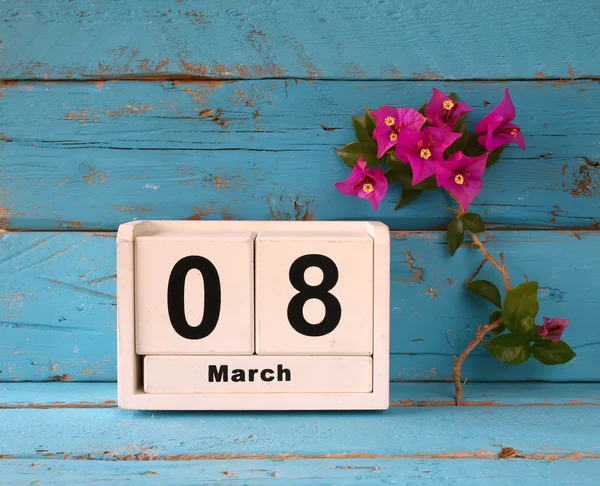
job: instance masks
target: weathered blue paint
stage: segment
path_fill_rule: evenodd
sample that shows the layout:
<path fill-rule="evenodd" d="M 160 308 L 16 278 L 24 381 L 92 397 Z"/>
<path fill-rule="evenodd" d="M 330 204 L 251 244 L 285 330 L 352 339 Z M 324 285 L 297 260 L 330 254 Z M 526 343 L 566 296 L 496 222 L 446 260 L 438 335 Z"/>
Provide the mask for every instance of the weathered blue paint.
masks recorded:
<path fill-rule="evenodd" d="M 577 461 L 466 459 L 461 460 L 368 458 L 358 459 L 261 460 L 251 459 L 238 460 L 128 461 L 94 461 L 30 460 L 11 460 L 2 465 L 3 479 L 13 486 L 29 486 L 37 481 L 43 484 L 79 484 L 83 483 L 117 485 L 136 483 L 150 486 L 170 484 L 181 486 L 198 486 L 200 479 L 202 485 L 232 485 L 263 486 L 277 483 L 309 486 L 354 485 L 373 486 L 395 484 L 425 485 L 478 484 L 508 486 L 512 485 L 519 486 L 525 482 L 529 486 L 597 484 L 600 480 L 600 461 L 592 459 Z"/>
<path fill-rule="evenodd" d="M 524 456 L 539 459 L 581 458 L 590 457 L 599 458 L 597 425 L 600 420 L 600 407 L 584 406 L 576 407 L 557 406 L 547 407 L 394 407 L 382 412 L 277 412 L 267 413 L 245 412 L 233 413 L 217 412 L 191 413 L 126 411 L 114 408 L 96 409 L 0 409 L 0 436 L 12 438 L 0 442 L 0 457 L 31 460 L 60 458 L 112 460 L 143 459 L 225 459 L 230 458 L 267 459 L 393 457 L 402 458 L 435 457 L 494 458 L 503 446 L 520 450 Z"/>
<path fill-rule="evenodd" d="M 510 88 L 529 150 L 524 152 L 514 146 L 506 150 L 500 163 L 490 169 L 485 179 L 484 189 L 471 208 L 495 226 L 530 228 L 562 227 L 595 228 L 600 214 L 600 127 L 597 122 L 597 108 L 600 104 L 600 83 L 580 81 L 565 85 L 549 82 L 474 83 L 470 82 L 352 82 L 262 81 L 185 83 L 175 82 L 44 83 L 7 85 L 0 100 L 0 114 L 9 122 L 0 128 L 1 214 L 4 228 L 45 230 L 116 229 L 118 224 L 132 219 L 379 219 L 395 229 L 439 229 L 448 222 L 449 212 L 441 208 L 452 204 L 442 190 L 425 195 L 416 203 L 399 211 L 392 210 L 399 197 L 399 188 L 392 189 L 376 214 L 367 202 L 339 194 L 332 184 L 347 177 L 349 172 L 332 150 L 355 139 L 350 116 L 382 105 L 419 106 L 430 98 L 432 86 L 457 93 L 476 109 L 473 124 L 501 100 L 505 88 Z"/>
<path fill-rule="evenodd" d="M 510 3 L 491 0 L 457 0 L 450 2 L 416 2 L 409 0 L 382 0 L 375 5 L 359 0 L 301 0 L 240 2 L 235 0 L 210 1 L 184 0 L 166 3 L 161 0 L 138 2 L 79 0 L 67 4 L 57 0 L 36 0 L 23 3 L 6 1 L 0 5 L 0 18 L 3 22 L 0 50 L 0 76 L 11 78 L 81 78 L 149 74 L 184 74 L 227 77 L 278 77 L 285 76 L 343 78 L 488 78 L 552 76 L 567 77 L 600 75 L 599 33 L 600 7 L 595 0 L 566 0 L 520 3 L 518 10 Z"/>
<path fill-rule="evenodd" d="M 464 400 L 467 405 L 496 407 L 509 406 L 600 406 L 600 384 L 594 383 L 485 383 L 469 382 L 464 391 Z M 61 382 L 35 383 L 0 383 L 0 409 L 44 408 L 117 408 L 117 383 Z M 390 406 L 395 407 L 447 406 L 454 403 L 454 384 L 443 382 L 392 382 L 390 386 Z"/>
<path fill-rule="evenodd" d="M 593 0 L 523 1 L 518 6 L 495 0 L 434 1 L 382 0 L 375 4 L 357 0 L 208 1 L 35 0 L 0 2 L 0 80 L 0 102 L 0 228 L 51 231 L 3 235 L 0 247 L 0 482 L 13 485 L 94 483 L 187 484 L 392 484 L 599 484 L 598 431 L 600 416 L 598 383 L 498 383 L 505 380 L 598 381 L 598 233 L 581 230 L 597 228 L 600 205 L 598 100 L 600 3 Z M 330 185 L 348 174 L 331 150 L 353 139 L 349 115 L 385 104 L 420 106 L 435 86 L 457 92 L 482 115 L 510 88 L 529 150 L 510 149 L 486 177 L 486 188 L 473 207 L 495 228 L 570 229 L 564 232 L 493 232 L 488 246 L 493 253 L 505 252 L 514 281 L 523 274 L 543 282 L 541 314 L 572 318 L 567 335 L 579 356 L 565 367 L 503 366 L 478 349 L 464 365 L 468 408 L 454 409 L 451 383 L 393 382 L 390 410 L 380 413 L 134 413 L 115 409 L 115 383 L 8 383 L 25 380 L 94 381 L 115 379 L 115 288 L 114 233 L 54 233 L 65 230 L 109 231 L 130 219 L 380 219 L 396 230 L 440 229 L 447 221 L 447 199 L 437 192 L 398 213 L 391 210 L 398 194 L 393 190 L 375 215 L 366 203 L 337 194 Z M 465 247 L 450 261 L 440 234 L 397 235 L 392 247 L 392 378 L 398 380 L 448 380 L 453 360 L 491 309 L 467 294 L 462 284 L 479 261 Z M 501 445 L 517 450 L 528 459 L 495 460 Z M 483 80 L 514 79 L 509 84 Z M 88 84 L 68 80 L 94 79 Z"/>
<path fill-rule="evenodd" d="M 0 241 L 2 279 L 0 283 L 0 295 L 4 296 L 0 308 L 0 327 L 3 338 L 0 342 L 0 381 L 44 380 L 111 381 L 116 379 L 115 247 L 114 234 L 29 232 L 6 234 Z M 454 358 L 474 336 L 478 324 L 485 323 L 493 307 L 467 292 L 463 284 L 481 261 L 475 249 L 465 246 L 452 259 L 448 256 L 442 232 L 392 234 L 391 279 L 391 378 L 397 380 L 446 380 L 450 378 Z M 565 336 L 579 355 L 568 365 L 553 367 L 543 366 L 533 360 L 518 367 L 500 364 L 483 349 L 477 349 L 465 363 L 463 375 L 471 381 L 510 381 L 533 380 L 556 381 L 599 381 L 600 377 L 597 361 L 599 341 L 596 320 L 599 302 L 596 277 L 599 263 L 597 250 L 600 233 L 592 231 L 579 232 L 507 231 L 490 233 L 487 247 L 492 254 L 505 253 L 514 284 L 522 280 L 524 275 L 541 283 L 539 317 L 568 317 L 573 321 Z M 500 283 L 492 268 L 485 268 L 480 276 Z"/>

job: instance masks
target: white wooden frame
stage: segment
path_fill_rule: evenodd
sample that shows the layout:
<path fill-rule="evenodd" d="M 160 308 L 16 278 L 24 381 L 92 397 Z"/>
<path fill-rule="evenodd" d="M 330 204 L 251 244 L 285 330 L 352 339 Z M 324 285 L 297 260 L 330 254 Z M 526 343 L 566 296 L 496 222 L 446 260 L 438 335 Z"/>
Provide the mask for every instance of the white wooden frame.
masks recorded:
<path fill-rule="evenodd" d="M 390 258 L 389 231 L 387 226 L 378 222 L 313 221 L 309 222 L 283 221 L 136 221 L 121 225 L 118 230 L 117 249 L 118 381 L 118 406 L 124 409 L 151 410 L 340 410 L 387 409 L 389 405 L 389 344 Z M 317 232 L 354 231 L 370 234 L 374 242 L 374 282 L 373 389 L 372 393 L 305 393 L 183 394 L 148 394 L 143 391 L 143 357 L 135 353 L 134 284 L 134 238 L 170 231 L 194 231 L 223 232 L 246 231 L 292 231 L 308 230 Z"/>

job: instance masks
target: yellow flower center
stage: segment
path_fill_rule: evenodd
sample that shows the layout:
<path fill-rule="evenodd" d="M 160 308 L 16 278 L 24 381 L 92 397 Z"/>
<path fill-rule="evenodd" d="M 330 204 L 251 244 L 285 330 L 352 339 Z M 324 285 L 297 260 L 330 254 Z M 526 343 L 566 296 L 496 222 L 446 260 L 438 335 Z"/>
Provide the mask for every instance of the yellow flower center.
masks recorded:
<path fill-rule="evenodd" d="M 393 126 L 395 122 L 395 118 L 391 116 L 387 116 L 384 121 L 387 126 Z"/>
<path fill-rule="evenodd" d="M 454 102 L 450 99 L 448 99 L 443 102 L 443 108 L 447 110 L 451 110 L 454 106 Z"/>
<path fill-rule="evenodd" d="M 455 183 L 459 185 L 463 185 L 465 181 L 463 175 L 459 174 L 457 174 L 454 179 Z"/>
<path fill-rule="evenodd" d="M 398 137 L 399 136 L 395 133 L 391 133 L 390 136 L 390 141 L 396 141 Z"/>
<path fill-rule="evenodd" d="M 431 157 L 431 153 L 429 149 L 425 148 L 420 150 L 420 156 L 421 158 L 426 160 Z"/>
<path fill-rule="evenodd" d="M 514 128 L 510 131 L 510 135 L 513 137 L 516 137 L 519 131 L 519 129 L 515 128 Z"/>
<path fill-rule="evenodd" d="M 368 183 L 367 183 L 363 185 L 363 188 L 362 188 L 365 193 L 368 194 L 374 191 L 374 188 L 372 184 Z"/>

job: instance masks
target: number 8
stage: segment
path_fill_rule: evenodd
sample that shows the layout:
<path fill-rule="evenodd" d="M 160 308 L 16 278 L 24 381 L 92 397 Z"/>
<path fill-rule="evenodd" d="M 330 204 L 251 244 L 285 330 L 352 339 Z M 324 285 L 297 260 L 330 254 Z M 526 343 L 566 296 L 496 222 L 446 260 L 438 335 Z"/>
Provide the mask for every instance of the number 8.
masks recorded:
<path fill-rule="evenodd" d="M 318 337 L 331 333 L 339 324 L 342 311 L 340 303 L 334 295 L 328 292 L 337 284 L 339 273 L 336 264 L 329 258 L 323 255 L 315 254 L 309 254 L 300 257 L 294 261 L 290 268 L 289 277 L 290 282 L 295 289 L 300 292 L 290 300 L 287 311 L 288 321 L 297 332 L 307 336 Z M 310 324 L 303 315 L 303 307 L 308 300 L 313 298 L 321 301 L 325 307 L 325 316 L 319 324 Z M 323 271 L 323 280 L 318 286 L 311 286 L 306 283 L 304 275 L 306 270 L 311 267 L 317 267 Z"/>

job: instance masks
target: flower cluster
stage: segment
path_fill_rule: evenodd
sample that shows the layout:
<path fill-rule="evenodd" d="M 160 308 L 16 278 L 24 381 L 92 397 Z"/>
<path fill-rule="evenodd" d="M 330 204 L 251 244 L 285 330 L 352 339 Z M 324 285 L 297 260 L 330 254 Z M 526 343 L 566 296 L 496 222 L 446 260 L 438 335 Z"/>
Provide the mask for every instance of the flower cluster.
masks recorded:
<path fill-rule="evenodd" d="M 376 210 L 387 191 L 389 183 L 399 182 L 412 200 L 423 190 L 441 187 L 457 200 L 465 212 L 482 188 L 482 181 L 486 168 L 498 159 L 501 151 L 508 143 L 515 143 L 525 150 L 525 143 L 520 128 L 513 123 L 516 113 L 508 89 L 501 103 L 489 113 L 476 125 L 474 134 L 469 136 L 466 125 L 466 116 L 475 110 L 459 100 L 453 93 L 449 95 L 433 87 L 433 93 L 429 102 L 418 111 L 412 108 L 398 108 L 384 106 L 372 112 L 366 111 L 364 118 L 353 117 L 359 141 L 336 151 L 353 170 L 351 176 L 345 181 L 335 184 L 339 191 L 346 194 L 368 199 Z M 409 202 L 404 195 L 397 209 Z M 384 172 L 379 166 L 388 164 L 388 170 Z"/>
<path fill-rule="evenodd" d="M 467 116 L 475 110 L 457 99 L 454 93 L 447 94 L 434 88 L 430 101 L 418 110 L 385 106 L 373 111 L 366 109 L 364 115 L 352 117 L 357 140 L 335 151 L 352 172 L 349 178 L 335 185 L 340 192 L 369 200 L 376 211 L 392 184 L 400 185 L 402 192 L 396 210 L 411 203 L 424 191 L 442 188 L 458 203 L 458 209 L 450 209 L 454 214 L 447 228 L 446 241 L 451 257 L 463 245 L 466 235 L 470 235 L 472 247 L 483 254 L 483 261 L 466 283 L 467 289 L 497 308 L 489 316 L 487 325 L 479 326 L 474 339 L 455 360 L 453 371 L 457 405 L 462 403 L 461 365 L 469 354 L 480 342 L 499 361 L 512 365 L 524 363 L 533 357 L 544 365 L 566 364 L 577 355 L 561 338 L 570 321 L 562 318 L 543 318 L 543 325 L 536 324 L 539 308 L 539 283 L 527 280 L 513 288 L 502 252 L 499 260 L 488 251 L 480 235 L 486 232 L 481 215 L 466 211 L 482 189 L 482 179 L 487 169 L 497 162 L 502 151 L 512 142 L 525 151 L 525 142 L 520 128 L 513 123 L 516 113 L 508 89 L 500 103 L 476 124 L 471 134 L 467 127 Z M 491 281 L 476 278 L 486 263 L 491 264 L 502 276 L 504 293 Z"/>

